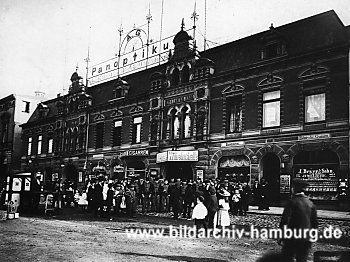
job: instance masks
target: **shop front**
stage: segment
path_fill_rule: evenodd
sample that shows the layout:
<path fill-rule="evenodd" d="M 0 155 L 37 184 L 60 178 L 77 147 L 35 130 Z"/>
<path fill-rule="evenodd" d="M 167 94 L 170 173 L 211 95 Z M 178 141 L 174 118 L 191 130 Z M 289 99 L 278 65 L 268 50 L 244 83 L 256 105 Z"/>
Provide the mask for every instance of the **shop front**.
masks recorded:
<path fill-rule="evenodd" d="M 293 161 L 293 169 L 294 177 L 302 179 L 308 182 L 309 186 L 307 189 L 307 193 L 311 199 L 318 200 L 337 200 L 337 195 L 339 180 L 339 160 L 338 155 L 334 152 L 328 149 L 324 150 L 310 151 L 301 151 L 296 154 Z"/>
<path fill-rule="evenodd" d="M 218 178 L 221 180 L 227 180 L 230 182 L 238 182 L 242 183 L 247 182 L 247 184 L 250 180 L 250 162 L 248 157 L 244 155 L 235 155 L 233 156 L 226 156 L 222 157 L 219 161 L 218 168 Z"/>
<path fill-rule="evenodd" d="M 147 175 L 147 167 L 146 163 L 148 162 L 149 152 L 150 151 L 145 149 L 142 149 L 138 150 L 128 150 L 122 153 L 121 156 L 122 161 L 124 164 L 124 173 L 125 177 L 123 178 L 136 179 L 146 179 Z"/>
<path fill-rule="evenodd" d="M 183 181 L 194 180 L 194 163 L 198 161 L 198 150 L 189 150 L 187 151 L 168 151 L 157 154 L 156 159 L 156 163 L 160 165 L 161 176 L 169 180 L 172 179 L 176 179 L 180 178 Z"/>

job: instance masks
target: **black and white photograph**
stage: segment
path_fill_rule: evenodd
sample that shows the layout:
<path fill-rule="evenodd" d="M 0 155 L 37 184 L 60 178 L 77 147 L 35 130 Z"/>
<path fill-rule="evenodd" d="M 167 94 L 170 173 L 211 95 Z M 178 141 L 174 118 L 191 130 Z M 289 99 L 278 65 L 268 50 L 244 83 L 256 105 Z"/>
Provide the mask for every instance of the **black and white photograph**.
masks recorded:
<path fill-rule="evenodd" d="M 106 262 L 133 261 L 167 262 L 171 261 L 194 262 L 350 262 L 350 2 L 346 0 L 41 0 L 0 0 L 0 261 L 56 262 Z"/>

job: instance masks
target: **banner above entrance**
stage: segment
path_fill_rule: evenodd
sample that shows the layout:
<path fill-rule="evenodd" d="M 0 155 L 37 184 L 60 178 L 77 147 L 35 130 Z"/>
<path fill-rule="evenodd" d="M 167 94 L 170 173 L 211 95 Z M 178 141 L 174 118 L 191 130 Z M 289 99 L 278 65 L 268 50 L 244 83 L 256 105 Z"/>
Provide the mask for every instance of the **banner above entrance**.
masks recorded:
<path fill-rule="evenodd" d="M 196 150 L 192 151 L 169 151 L 161 153 L 158 153 L 156 157 L 156 162 L 158 163 L 167 162 L 186 161 L 198 161 L 198 151 Z"/>

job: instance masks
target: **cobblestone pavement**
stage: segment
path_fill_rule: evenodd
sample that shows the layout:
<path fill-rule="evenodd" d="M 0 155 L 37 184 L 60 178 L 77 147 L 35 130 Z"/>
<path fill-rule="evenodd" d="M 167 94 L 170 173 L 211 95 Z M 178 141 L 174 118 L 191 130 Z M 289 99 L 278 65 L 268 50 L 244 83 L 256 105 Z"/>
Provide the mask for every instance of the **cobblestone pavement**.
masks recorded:
<path fill-rule="evenodd" d="M 138 214 L 133 218 L 122 216 L 94 219 L 91 214 L 82 214 L 79 209 L 67 208 L 60 214 L 49 216 L 38 215 L 30 217 L 22 217 L 18 220 L 8 221 L 1 225 L 0 236 L 0 257 L 6 257 L 8 261 L 89 261 L 186 261 L 199 262 L 206 261 L 210 262 L 239 261 L 254 261 L 263 254 L 267 252 L 278 252 L 280 248 L 275 239 L 252 239 L 247 237 L 232 239 L 228 238 L 220 239 L 210 238 L 206 239 L 186 238 L 127 239 L 126 229 L 151 229 L 186 226 L 193 226 L 193 221 L 182 218 L 176 220 L 172 218 L 172 213 L 156 213 Z M 239 228 L 251 226 L 259 227 L 278 227 L 280 216 L 249 214 L 245 216 L 239 216 L 231 217 L 232 224 Z M 318 242 L 313 245 L 313 251 L 343 251 L 348 249 L 347 244 L 338 242 Z M 337 225 L 343 229 L 350 228 L 348 224 L 339 221 L 320 221 L 322 226 L 330 222 L 333 226 Z M 311 255 L 309 261 L 313 260 Z"/>
<path fill-rule="evenodd" d="M 281 216 L 277 215 L 273 215 L 269 214 L 270 215 L 260 214 L 248 214 L 245 216 L 236 216 L 230 215 L 231 219 L 231 224 L 238 226 L 248 227 L 252 225 L 257 228 L 278 228 L 280 222 Z M 326 227 L 327 228 L 331 227 L 340 229 L 342 233 L 342 237 L 339 239 L 325 239 L 319 240 L 323 242 L 332 243 L 347 247 L 350 246 L 350 222 L 348 221 L 324 219 L 318 219 L 319 225 L 319 231 L 320 235 Z M 167 217 L 172 217 L 172 213 L 158 213 L 152 212 L 147 214 L 148 216 Z"/>

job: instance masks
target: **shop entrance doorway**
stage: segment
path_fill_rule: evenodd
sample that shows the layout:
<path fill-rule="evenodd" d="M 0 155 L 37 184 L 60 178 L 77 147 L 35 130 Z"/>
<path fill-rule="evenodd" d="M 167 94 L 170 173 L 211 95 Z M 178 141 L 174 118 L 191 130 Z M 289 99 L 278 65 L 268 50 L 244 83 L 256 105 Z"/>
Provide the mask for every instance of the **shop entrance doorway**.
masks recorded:
<path fill-rule="evenodd" d="M 187 162 L 168 162 L 166 165 L 166 178 L 169 180 L 173 178 L 175 179 L 179 178 L 183 181 L 193 180 L 193 169 L 192 171 L 191 163 Z"/>
<path fill-rule="evenodd" d="M 145 179 L 146 177 L 146 171 L 144 162 L 141 160 L 133 160 L 132 159 L 125 161 L 127 162 L 126 175 L 127 178 L 132 179 L 140 178 Z"/>
<path fill-rule="evenodd" d="M 263 157 L 262 162 L 262 166 L 263 174 L 262 179 L 266 179 L 265 180 L 268 184 L 268 190 L 269 194 L 267 197 L 268 201 L 273 204 L 274 203 L 278 203 L 280 199 L 280 194 L 279 190 L 280 184 L 280 161 L 277 155 L 273 153 L 268 153 Z"/>
<path fill-rule="evenodd" d="M 67 181 L 71 182 L 76 184 L 78 179 L 78 171 L 76 167 L 72 164 L 69 164 L 65 166 L 63 172 L 63 178 L 66 178 Z"/>

